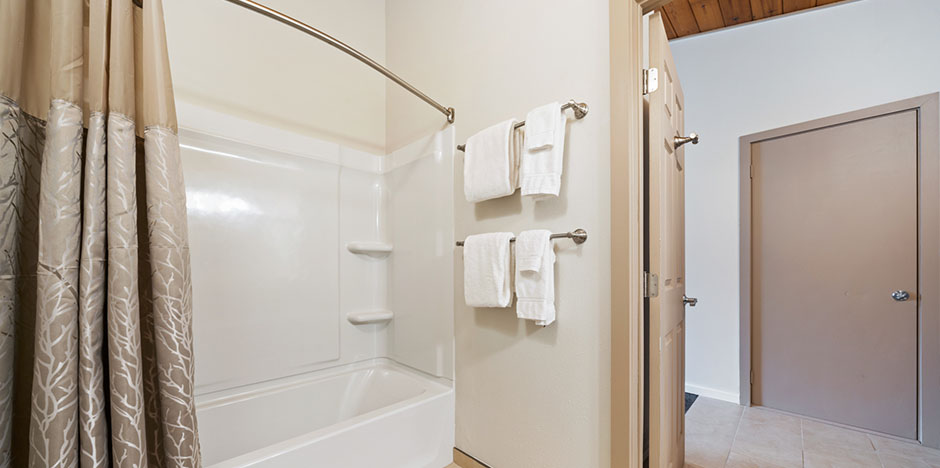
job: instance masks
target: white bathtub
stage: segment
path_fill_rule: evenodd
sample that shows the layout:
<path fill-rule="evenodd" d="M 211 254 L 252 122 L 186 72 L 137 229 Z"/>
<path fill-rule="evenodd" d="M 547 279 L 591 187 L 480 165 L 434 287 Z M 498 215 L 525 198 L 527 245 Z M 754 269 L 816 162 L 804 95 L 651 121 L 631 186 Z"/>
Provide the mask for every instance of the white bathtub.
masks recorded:
<path fill-rule="evenodd" d="M 284 468 L 442 468 L 451 463 L 454 438 L 454 392 L 450 381 L 431 377 L 386 359 L 378 359 L 351 365 L 197 397 L 197 413 L 204 466 L 215 468 L 245 467 Z"/>

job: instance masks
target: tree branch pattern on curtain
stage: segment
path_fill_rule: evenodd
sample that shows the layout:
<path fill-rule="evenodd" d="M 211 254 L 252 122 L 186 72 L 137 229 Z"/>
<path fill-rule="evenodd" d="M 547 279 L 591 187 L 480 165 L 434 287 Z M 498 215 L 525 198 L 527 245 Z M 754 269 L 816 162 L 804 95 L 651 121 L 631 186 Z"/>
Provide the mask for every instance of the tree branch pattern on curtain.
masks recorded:
<path fill-rule="evenodd" d="M 0 467 L 197 467 L 201 465 L 195 412 L 191 288 L 185 194 L 166 55 L 161 0 L 147 1 L 141 15 L 128 0 L 11 0 L 10 7 L 0 8 L 0 98 L 0 338 Z M 52 65 L 49 80 L 36 79 L 43 53 Z M 51 41 L 30 41 L 47 28 Z M 83 36 L 84 51 L 77 50 L 75 38 Z"/>

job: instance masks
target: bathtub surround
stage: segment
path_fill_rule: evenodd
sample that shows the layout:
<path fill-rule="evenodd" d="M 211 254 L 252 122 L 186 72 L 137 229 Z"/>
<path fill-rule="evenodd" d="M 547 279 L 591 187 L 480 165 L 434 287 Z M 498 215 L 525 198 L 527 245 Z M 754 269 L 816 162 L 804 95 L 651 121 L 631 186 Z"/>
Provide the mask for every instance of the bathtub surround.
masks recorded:
<path fill-rule="evenodd" d="M 4 138 L 0 148 L 0 177 L 4 182 L 0 217 L 3 221 L 0 291 L 0 466 L 104 466 L 111 460 L 123 466 L 201 466 L 194 402 L 190 269 L 186 211 L 173 96 L 166 49 L 161 0 L 148 0 L 142 13 L 128 0 L 110 2 L 16 2 L 6 5 L 0 18 L 0 122 Z"/>
<path fill-rule="evenodd" d="M 182 130 L 183 161 L 187 184 L 192 249 L 197 367 L 197 395 L 308 371 L 320 364 L 338 359 L 341 343 L 356 341 L 337 332 L 346 320 L 341 314 L 316 311 L 339 311 L 340 262 L 355 262 L 355 255 L 342 248 L 339 225 L 340 217 L 338 202 L 341 178 L 344 186 L 367 190 L 364 201 L 350 200 L 350 204 L 363 203 L 370 209 L 373 202 L 369 185 L 374 179 L 367 173 L 340 174 L 340 167 L 324 162 L 256 148 L 252 151 L 218 138 L 211 138 Z M 384 305 L 373 300 L 380 262 L 350 264 L 363 278 L 360 293 L 365 300 L 357 305 L 367 307 Z M 358 337 L 367 350 L 373 346 L 371 336 Z M 179 113 L 185 126 L 186 114 Z"/>
<path fill-rule="evenodd" d="M 203 451 L 208 466 L 227 467 L 264 459 L 260 466 L 302 466 L 297 460 L 316 460 L 324 466 L 367 468 L 394 462 L 394 466 L 442 467 L 449 463 L 453 441 L 453 248 L 453 131 L 446 130 L 416 141 L 389 155 L 375 155 L 181 102 L 179 108 L 193 251 L 197 408 L 209 434 Z M 289 401 L 319 402 L 306 413 L 297 412 Z M 363 440 L 374 440 L 373 450 L 352 449 Z M 262 426 L 269 438 L 252 438 Z M 358 320 L 382 314 L 383 320 Z"/>
<path fill-rule="evenodd" d="M 388 333 L 387 357 L 435 376 L 454 380 L 454 316 L 452 312 L 454 292 L 454 211 L 455 189 L 454 184 L 454 132 L 452 126 L 425 138 L 421 138 L 389 154 L 385 159 L 388 168 L 384 174 L 389 197 L 387 221 L 391 239 L 395 245 L 395 252 L 389 259 L 388 304 L 397 316 Z"/>

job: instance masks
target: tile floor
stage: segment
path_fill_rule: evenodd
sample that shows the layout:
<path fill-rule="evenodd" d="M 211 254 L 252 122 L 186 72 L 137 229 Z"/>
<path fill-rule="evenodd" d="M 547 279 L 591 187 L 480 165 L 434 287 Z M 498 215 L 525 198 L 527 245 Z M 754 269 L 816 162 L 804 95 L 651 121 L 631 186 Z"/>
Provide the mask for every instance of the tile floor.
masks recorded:
<path fill-rule="evenodd" d="M 688 412 L 686 418 L 686 468 L 813 468 L 817 467 L 900 468 L 940 468 L 940 450 L 929 449 L 918 445 L 856 431 L 759 408 L 747 408 L 734 404 L 699 396 Z"/>

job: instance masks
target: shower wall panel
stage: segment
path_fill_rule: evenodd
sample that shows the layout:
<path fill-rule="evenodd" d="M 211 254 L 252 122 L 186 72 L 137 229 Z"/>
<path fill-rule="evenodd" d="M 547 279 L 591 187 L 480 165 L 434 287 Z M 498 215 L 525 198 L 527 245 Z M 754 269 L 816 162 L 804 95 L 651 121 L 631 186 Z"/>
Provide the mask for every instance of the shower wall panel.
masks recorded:
<path fill-rule="evenodd" d="M 454 319 L 453 312 L 454 210 L 453 165 L 455 143 L 453 125 L 448 128 L 404 147 L 389 156 L 390 171 L 386 174 L 390 197 L 389 229 L 395 242 L 395 250 L 391 258 L 389 281 L 389 304 L 395 315 L 389 335 L 389 356 L 398 361 L 431 374 L 450 379 L 454 379 Z"/>
<path fill-rule="evenodd" d="M 186 180 L 193 275 L 195 347 L 199 391 L 209 391 L 296 374 L 339 357 L 339 337 L 337 257 L 339 214 L 339 168 L 332 164 L 216 140 L 215 144 L 186 145 L 185 140 L 182 155 Z"/>
<path fill-rule="evenodd" d="M 342 167 L 340 171 L 340 244 L 338 248 L 340 280 L 340 338 L 344 360 L 356 361 L 385 355 L 388 323 L 361 325 L 353 325 L 346 318 L 349 313 L 387 309 L 388 258 L 351 253 L 345 246 L 352 241 L 368 241 L 387 242 L 386 216 L 388 199 L 384 176 L 378 173 Z"/>
<path fill-rule="evenodd" d="M 428 374 L 454 379 L 453 282 L 453 169 L 454 132 L 451 126 L 389 155 L 374 155 L 180 102 L 182 153 L 187 189 L 193 271 L 197 391 L 200 395 L 375 358 L 388 357 Z M 355 325 L 346 320 L 349 313 L 389 309 L 395 316 L 389 323 Z M 390 243 L 394 248 L 388 256 L 350 253 L 346 245 L 355 241 Z"/>

